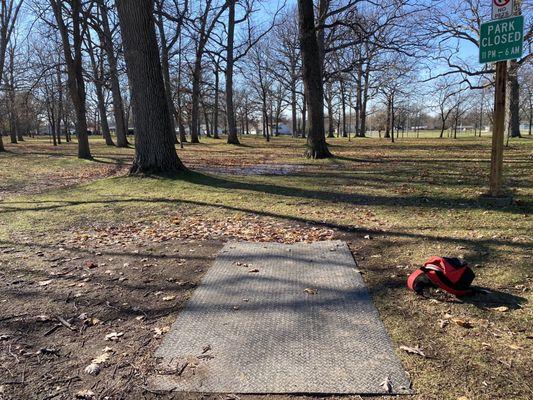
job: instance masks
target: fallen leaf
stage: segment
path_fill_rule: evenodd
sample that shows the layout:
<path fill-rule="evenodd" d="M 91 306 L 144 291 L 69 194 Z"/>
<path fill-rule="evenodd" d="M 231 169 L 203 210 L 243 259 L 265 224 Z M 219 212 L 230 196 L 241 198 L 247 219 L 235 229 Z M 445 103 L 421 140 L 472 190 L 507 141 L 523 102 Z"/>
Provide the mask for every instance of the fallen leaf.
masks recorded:
<path fill-rule="evenodd" d="M 305 287 L 304 292 L 310 295 L 314 295 L 317 294 L 318 290 L 315 288 L 306 288 Z"/>
<path fill-rule="evenodd" d="M 387 393 L 391 393 L 392 391 L 392 383 L 388 376 L 380 383 L 380 385 Z"/>
<path fill-rule="evenodd" d="M 474 326 L 468 321 L 464 319 L 460 318 L 452 318 L 451 320 L 458 325 L 464 328 L 470 329 Z"/>
<path fill-rule="evenodd" d="M 79 399 L 88 400 L 94 399 L 96 395 L 95 394 L 92 390 L 85 389 L 83 390 L 79 390 L 79 391 L 75 393 L 75 398 Z"/>
<path fill-rule="evenodd" d="M 443 319 L 442 319 L 438 321 L 439 327 L 442 329 L 446 327 L 449 323 L 449 320 Z"/>
<path fill-rule="evenodd" d="M 111 333 L 110 333 L 105 336 L 105 340 L 118 341 L 120 337 L 121 337 L 125 334 L 122 332 L 113 332 Z"/>
<path fill-rule="evenodd" d="M 95 358 L 90 362 L 96 364 L 101 364 L 106 362 L 109 358 L 109 352 L 104 352 L 99 356 Z"/>
<path fill-rule="evenodd" d="M 500 306 L 498 307 L 490 308 L 490 310 L 500 312 L 505 312 L 509 311 L 509 307 L 505 306 Z"/>
<path fill-rule="evenodd" d="M 90 364 L 85 367 L 84 372 L 91 375 L 96 375 L 100 372 L 102 368 L 101 364 L 103 364 L 109 359 L 110 355 L 110 351 L 105 351 L 109 348 L 106 348 L 102 354 L 96 357 L 92 360 Z"/>
<path fill-rule="evenodd" d="M 154 333 L 155 331 L 154 338 L 158 338 L 162 336 L 164 334 L 168 332 L 169 332 L 170 328 L 169 326 L 167 326 L 160 328 L 158 327 L 154 328 Z"/>
<path fill-rule="evenodd" d="M 414 347 L 404 346 L 403 345 L 399 347 L 408 353 L 415 354 L 422 356 L 422 357 L 426 357 L 426 356 L 422 350 L 418 345 Z"/>

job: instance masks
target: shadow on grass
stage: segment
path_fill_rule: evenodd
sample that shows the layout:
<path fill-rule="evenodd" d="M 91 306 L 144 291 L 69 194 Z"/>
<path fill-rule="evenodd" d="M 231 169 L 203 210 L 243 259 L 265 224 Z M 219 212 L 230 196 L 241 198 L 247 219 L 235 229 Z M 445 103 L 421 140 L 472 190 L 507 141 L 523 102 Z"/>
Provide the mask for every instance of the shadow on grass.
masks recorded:
<path fill-rule="evenodd" d="M 522 297 L 492 289 L 483 287 L 479 287 L 473 286 L 474 291 L 471 295 L 459 297 L 461 302 L 471 304 L 481 309 L 488 309 L 501 306 L 505 306 L 513 310 L 521 308 L 523 304 L 527 303 L 527 298 Z"/>
<path fill-rule="evenodd" d="M 274 195 L 344 203 L 352 205 L 365 205 L 398 207 L 416 207 L 444 209 L 474 209 L 491 210 L 495 208 L 476 199 L 441 197 L 432 197 L 428 191 L 428 196 L 403 196 L 399 197 L 378 195 L 350 194 L 318 190 L 313 190 L 291 187 L 287 187 L 263 183 L 257 183 L 241 182 L 225 179 L 219 176 L 209 175 L 191 171 L 175 176 L 163 176 L 167 179 L 182 179 L 193 184 L 226 189 L 251 191 Z M 507 212 L 516 212 L 522 209 L 529 209 L 533 207 L 533 201 L 525 201 L 519 206 L 509 207 L 500 209 Z"/>

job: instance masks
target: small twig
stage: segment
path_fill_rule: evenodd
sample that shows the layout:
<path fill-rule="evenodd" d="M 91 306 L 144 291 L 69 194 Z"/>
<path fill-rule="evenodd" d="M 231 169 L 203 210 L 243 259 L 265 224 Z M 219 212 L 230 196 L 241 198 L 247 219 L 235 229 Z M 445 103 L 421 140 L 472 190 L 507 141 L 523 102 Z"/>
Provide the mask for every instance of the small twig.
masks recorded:
<path fill-rule="evenodd" d="M 54 325 L 51 329 L 44 333 L 44 336 L 47 336 L 56 331 L 58 328 L 62 326 L 61 324 L 58 324 Z"/>
<path fill-rule="evenodd" d="M 184 371 L 188 365 L 189 363 L 187 362 L 185 362 L 177 369 L 176 374 L 177 376 L 181 376 Z"/>
<path fill-rule="evenodd" d="M 60 316 L 56 316 L 56 317 L 60 323 L 69 329 L 73 331 L 76 330 L 70 323 Z"/>

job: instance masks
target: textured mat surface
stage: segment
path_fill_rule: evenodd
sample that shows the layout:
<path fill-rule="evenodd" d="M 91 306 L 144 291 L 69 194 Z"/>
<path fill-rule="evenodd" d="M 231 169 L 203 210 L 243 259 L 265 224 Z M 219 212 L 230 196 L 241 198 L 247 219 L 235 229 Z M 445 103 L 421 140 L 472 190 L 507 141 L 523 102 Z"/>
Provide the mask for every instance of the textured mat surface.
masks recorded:
<path fill-rule="evenodd" d="M 271 243 L 227 243 L 156 352 L 161 361 L 159 374 L 150 379 L 151 389 L 199 392 L 239 393 L 385 393 L 382 383 L 388 379 L 392 386 L 392 393 L 409 393 L 409 381 L 401 364 L 394 352 L 388 335 L 370 298 L 347 245 L 339 241 L 287 245 Z"/>

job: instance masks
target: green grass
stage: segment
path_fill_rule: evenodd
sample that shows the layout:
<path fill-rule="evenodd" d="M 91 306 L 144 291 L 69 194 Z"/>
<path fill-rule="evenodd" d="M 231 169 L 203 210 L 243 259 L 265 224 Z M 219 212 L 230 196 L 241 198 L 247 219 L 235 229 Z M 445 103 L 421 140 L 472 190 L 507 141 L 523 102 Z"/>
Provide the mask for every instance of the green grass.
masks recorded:
<path fill-rule="evenodd" d="M 47 241 L 69 230 L 82 231 L 95 224 L 107 225 L 159 221 L 197 213 L 211 219 L 250 215 L 296 224 L 331 227 L 351 245 L 360 263 L 379 310 L 396 344 L 439 347 L 437 359 L 426 360 L 402 354 L 403 361 L 412 374 L 417 392 L 429 393 L 428 398 L 454 398 L 464 395 L 473 398 L 526 398 L 531 391 L 521 378 L 527 369 L 526 352 L 530 345 L 526 336 L 531 315 L 530 303 L 503 316 L 491 314 L 479 305 L 418 302 L 404 288 L 405 274 L 432 255 L 464 256 L 472 265 L 479 264 L 476 280 L 480 285 L 518 295 L 515 285 L 531 285 L 531 219 L 533 187 L 532 162 L 533 138 L 513 139 L 505 152 L 506 186 L 513 194 L 515 203 L 507 208 L 491 207 L 478 199 L 487 189 L 490 154 L 490 138 L 430 139 L 401 139 L 394 143 L 377 139 L 329 139 L 335 159 L 314 161 L 302 158 L 304 141 L 275 137 L 269 144 L 260 138 L 242 138 L 243 146 L 230 146 L 221 141 L 205 139 L 201 145 L 188 145 L 178 152 L 186 164 L 201 171 L 185 173 L 174 178 L 117 176 L 87 181 L 76 185 L 32 195 L 14 190 L 0 205 L 0 240 L 5 244 L 16 244 L 19 237 L 41 234 Z M 0 155 L 0 178 L 10 186 L 27 187 L 66 171 L 86 172 L 101 165 L 126 164 L 134 150 L 107 148 L 101 141 L 92 139 L 93 152 L 102 163 L 76 160 L 74 145 L 53 149 L 39 140 L 28 140 L 24 151 L 8 147 L 13 153 Z M 436 320 L 447 312 L 466 316 L 476 322 L 473 330 L 462 332 L 463 328 L 449 327 L 453 338 L 440 337 L 427 339 L 436 329 Z M 256 164 L 297 165 L 299 169 L 287 175 L 220 174 L 217 170 L 228 168 L 245 173 Z M 489 322 L 511 330 L 515 334 L 495 341 L 499 350 L 492 355 L 481 351 L 481 342 L 491 340 Z M 510 355 L 505 346 L 516 342 L 526 353 L 513 354 L 515 368 L 511 372 L 496 359 Z M 447 373 L 459 381 L 457 385 L 443 387 Z M 490 379 L 488 386 L 478 387 L 479 382 Z M 397 265 L 409 265 L 409 270 L 398 270 Z M 530 292 L 519 293 L 531 301 Z M 362 239 L 369 234 L 374 240 Z"/>

